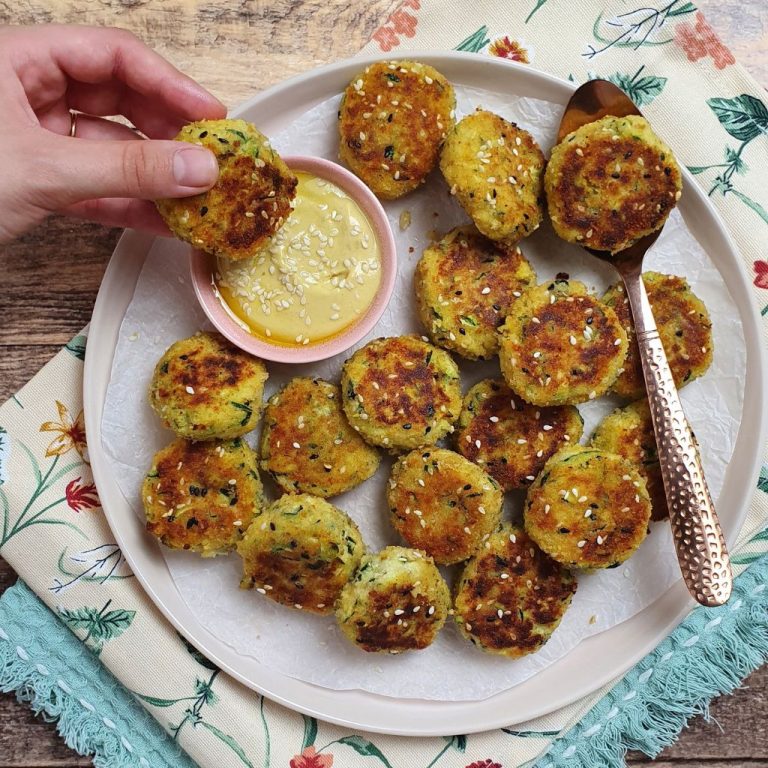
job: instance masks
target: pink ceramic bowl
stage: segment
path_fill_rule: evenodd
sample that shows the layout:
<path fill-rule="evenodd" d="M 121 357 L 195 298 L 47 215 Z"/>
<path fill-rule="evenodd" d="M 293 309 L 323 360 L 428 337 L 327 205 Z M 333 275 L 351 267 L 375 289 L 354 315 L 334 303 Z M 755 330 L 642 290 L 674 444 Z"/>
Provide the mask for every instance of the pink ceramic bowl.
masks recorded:
<path fill-rule="evenodd" d="M 338 164 L 321 158 L 306 156 L 288 156 L 283 158 L 291 170 L 307 172 L 336 184 L 354 199 L 368 218 L 374 230 L 380 250 L 381 266 L 381 280 L 373 300 L 365 313 L 344 331 L 326 340 L 300 347 L 273 344 L 248 332 L 224 305 L 214 284 L 215 258 L 199 250 L 193 250 L 191 254 L 191 276 L 196 295 L 206 315 L 219 332 L 240 348 L 260 358 L 283 363 L 306 363 L 326 359 L 345 351 L 366 335 L 375 325 L 389 302 L 394 286 L 397 268 L 396 248 L 391 228 L 384 208 L 368 187 L 353 174 Z"/>

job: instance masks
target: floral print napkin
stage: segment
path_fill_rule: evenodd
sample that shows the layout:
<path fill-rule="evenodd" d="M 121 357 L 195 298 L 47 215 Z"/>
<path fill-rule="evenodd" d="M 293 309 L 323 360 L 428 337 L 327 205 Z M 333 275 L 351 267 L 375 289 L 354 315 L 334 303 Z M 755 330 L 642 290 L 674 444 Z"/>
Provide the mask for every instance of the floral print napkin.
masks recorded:
<path fill-rule="evenodd" d="M 0 552 L 56 617 L 71 630 L 161 724 L 169 738 L 201 766 L 289 768 L 374 767 L 511 768 L 535 761 L 556 739 L 584 717 L 618 682 L 554 714 L 514 728 L 470 736 L 454 735 L 430 739 L 405 739 L 348 731 L 284 709 L 233 681 L 185 642 L 161 616 L 132 575 L 104 519 L 89 466 L 81 394 L 86 335 L 75 337 L 34 379 L 0 409 Z M 378 29 L 363 53 L 385 56 L 412 48 L 465 51 L 514 60 L 578 82 L 597 76 L 608 78 L 628 91 L 716 204 L 743 256 L 763 317 L 768 313 L 768 267 L 762 246 L 768 236 L 768 151 L 768 110 L 766 94 L 737 64 L 693 4 L 684 0 L 583 0 L 577 4 L 553 0 L 477 0 L 469 5 L 451 0 L 406 0 Z M 768 474 L 764 467 L 734 559 L 740 569 L 759 559 L 768 544 Z M 148 760 L 127 749 L 109 765 L 146 765 Z M 0 651 L 15 640 L 0 623 Z M 15 646 L 14 657 L 35 664 L 21 645 Z M 720 620 L 711 619 L 707 625 L 714 639 Z M 762 592 L 754 586 L 751 599 L 762 600 Z M 121 737 L 130 745 L 130 732 Z"/>

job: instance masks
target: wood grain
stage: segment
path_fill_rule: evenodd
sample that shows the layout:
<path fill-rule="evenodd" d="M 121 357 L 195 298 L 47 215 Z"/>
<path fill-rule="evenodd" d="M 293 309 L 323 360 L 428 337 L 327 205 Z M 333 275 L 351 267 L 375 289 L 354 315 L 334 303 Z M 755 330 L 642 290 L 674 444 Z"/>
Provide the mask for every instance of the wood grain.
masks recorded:
<path fill-rule="evenodd" d="M 231 106 L 267 86 L 305 70 L 355 54 L 399 0 L 389 0 L 86 0 L 0 0 L 0 23 L 29 24 L 48 22 L 114 24 L 130 29 Z M 0 402 L 11 395 L 88 321 L 99 284 L 119 232 L 90 224 L 54 218 L 0 252 L 4 281 L 0 294 Z M 755 672 L 734 695 L 713 702 L 711 723 L 697 717 L 676 743 L 653 762 L 654 768 L 768 768 L 768 669 Z M 65 748 L 52 725 L 34 716 L 10 694 L 0 696 L 0 768 L 42 768 L 86 766 L 92 763 Z M 762 0 L 697 0 L 711 24 L 761 85 L 768 86 L 768 5 Z M 16 580 L 12 571 L 0 558 L 0 593 Z M 647 757 L 632 753 L 630 764 L 650 763 Z"/>

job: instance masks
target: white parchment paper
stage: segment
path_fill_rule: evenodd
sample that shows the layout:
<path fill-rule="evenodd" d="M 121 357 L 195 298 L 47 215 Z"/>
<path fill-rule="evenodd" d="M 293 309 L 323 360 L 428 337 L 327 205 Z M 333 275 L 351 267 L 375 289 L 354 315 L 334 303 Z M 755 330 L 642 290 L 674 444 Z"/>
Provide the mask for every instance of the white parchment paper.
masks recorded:
<path fill-rule="evenodd" d="M 542 651 L 515 662 L 484 655 L 462 639 L 450 623 L 430 649 L 394 657 L 362 653 L 343 639 L 332 618 L 321 618 L 278 606 L 254 592 L 239 591 L 240 561 L 236 555 L 209 560 L 163 548 L 163 554 L 180 593 L 203 626 L 234 649 L 292 677 L 333 689 L 360 689 L 395 697 L 452 700 L 480 700 L 520 683 L 572 650 L 582 639 L 622 623 L 657 599 L 680 576 L 667 523 L 658 523 L 635 556 L 618 569 L 580 577 L 577 594 L 560 627 Z M 104 443 L 123 494 L 143 519 L 138 489 L 154 453 L 174 437 L 160 426 L 145 396 L 156 360 L 172 342 L 208 326 L 188 279 L 188 248 L 181 242 L 158 239 L 148 256 L 121 328 L 102 423 Z M 711 491 L 717 499 L 741 419 L 745 362 L 743 331 L 731 298 L 717 270 L 675 211 L 644 267 L 685 276 L 711 311 L 714 337 L 714 363 L 707 375 L 682 390 L 682 400 L 700 442 Z M 396 236 L 399 258 L 397 283 L 390 305 L 377 326 L 358 346 L 377 336 L 421 332 L 414 309 L 412 281 L 414 267 L 433 232 L 442 233 L 467 219 L 436 172 L 420 190 L 386 206 Z M 547 223 L 521 246 L 542 281 L 564 271 L 600 292 L 616 279 L 612 268 L 556 238 Z M 497 96 L 488 92 L 457 89 L 459 117 L 482 105 L 530 130 L 546 151 L 552 146 L 562 108 L 546 102 Z M 332 500 L 355 519 L 372 551 L 399 540 L 388 522 L 384 486 L 392 461 L 386 458 L 376 476 L 356 489 Z M 272 141 L 280 152 L 337 157 L 336 113 L 339 101 L 336 97 L 314 108 Z M 296 375 L 317 375 L 337 381 L 345 355 L 307 366 L 270 365 L 266 397 Z M 585 439 L 618 401 L 604 398 L 579 406 L 585 421 Z M 499 374 L 497 363 L 460 363 L 464 391 L 482 377 Z M 523 494 L 508 494 L 507 515 L 519 516 Z M 405 232 L 398 228 L 399 215 L 408 209 L 412 224 Z M 452 581 L 456 570 L 447 569 L 446 576 Z"/>

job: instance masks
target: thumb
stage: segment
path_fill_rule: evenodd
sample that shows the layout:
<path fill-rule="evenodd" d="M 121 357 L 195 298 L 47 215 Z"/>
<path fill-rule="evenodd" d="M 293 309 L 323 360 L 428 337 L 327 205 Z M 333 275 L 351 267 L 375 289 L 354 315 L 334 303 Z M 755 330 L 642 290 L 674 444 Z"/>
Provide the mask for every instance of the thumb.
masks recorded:
<path fill-rule="evenodd" d="M 101 198 L 138 198 L 151 200 L 167 197 L 182 197 L 202 193 L 214 185 L 218 176 L 218 163 L 213 153 L 202 147 L 185 142 L 152 140 L 100 141 L 51 135 L 36 151 L 38 170 L 36 186 L 45 199 L 46 207 L 53 210 L 85 200 Z"/>

